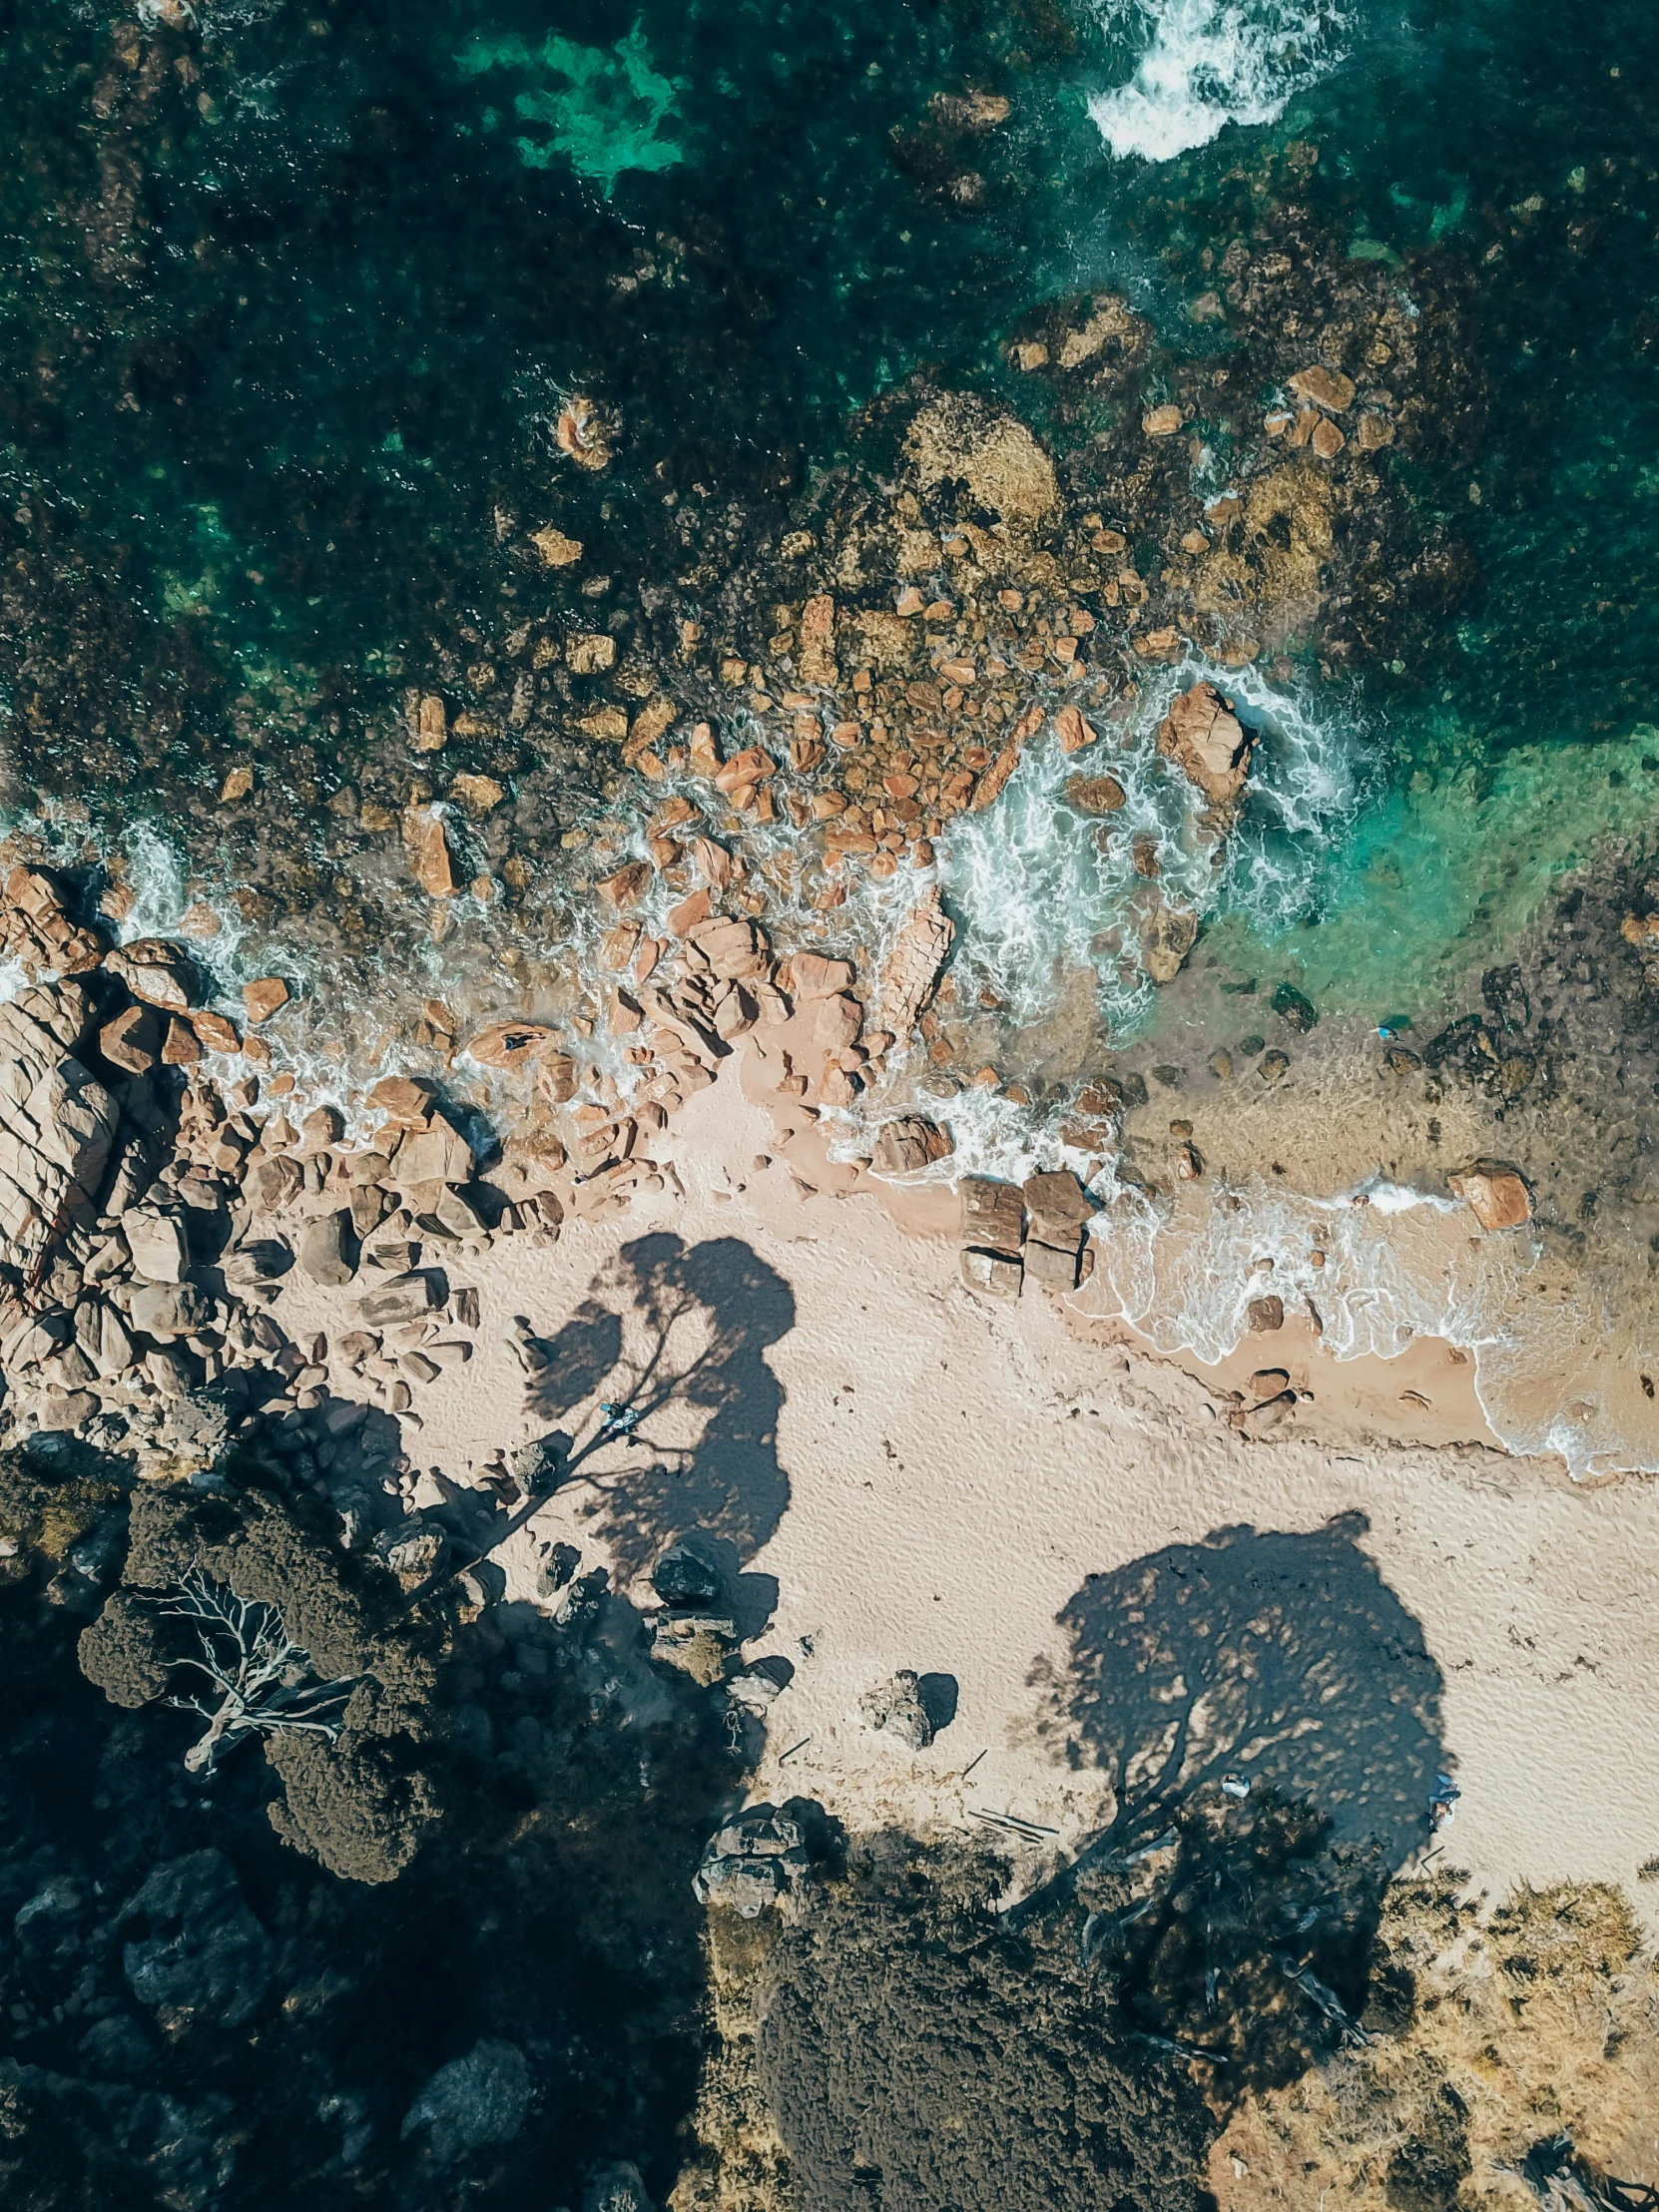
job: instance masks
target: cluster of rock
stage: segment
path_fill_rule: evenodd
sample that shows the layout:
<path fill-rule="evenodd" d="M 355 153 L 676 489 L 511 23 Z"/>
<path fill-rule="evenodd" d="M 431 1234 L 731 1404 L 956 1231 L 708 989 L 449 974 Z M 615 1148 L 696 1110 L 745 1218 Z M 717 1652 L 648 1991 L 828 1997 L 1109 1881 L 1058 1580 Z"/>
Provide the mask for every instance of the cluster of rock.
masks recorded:
<path fill-rule="evenodd" d="M 1057 1293 L 1075 1290 L 1087 1266 L 1086 1227 L 1097 1206 L 1070 1170 L 1035 1173 L 1019 1186 L 976 1177 L 964 1178 L 959 1187 L 961 1206 L 961 1274 L 968 1286 L 1003 1299 L 1017 1297 L 1027 1279 Z"/>
<path fill-rule="evenodd" d="M 0 1282 L 0 1366 L 11 1432 L 72 1429 L 177 1463 L 209 1462 L 241 1419 L 283 1410 L 314 1424 L 314 1449 L 332 1454 L 374 1407 L 412 1419 L 413 1391 L 468 1361 L 480 1315 L 476 1290 L 451 1283 L 448 1268 L 521 1230 L 544 1242 L 557 1236 L 563 1210 L 550 1190 L 513 1200 L 476 1182 L 473 1151 L 428 1084 L 391 1077 L 369 1092 L 367 1139 L 347 1147 L 342 1115 L 326 1105 L 289 1124 L 278 1077 L 263 1099 L 257 1071 L 216 1082 L 198 1062 L 143 1027 L 163 1001 L 178 1005 L 169 1020 L 228 1057 L 232 1045 L 201 1006 L 188 952 L 158 939 L 110 952 L 70 921 L 51 882 L 36 871 L 15 869 L 0 903 L 0 931 L 37 970 L 60 957 L 77 961 L 75 975 L 29 986 L 0 1010 L 0 1226 L 7 1264 Z M 272 1312 L 294 1268 L 317 1285 L 355 1290 L 354 1327 L 290 1339 Z M 412 1487 L 412 1473 L 395 1447 L 378 1468 L 388 1486 Z"/>

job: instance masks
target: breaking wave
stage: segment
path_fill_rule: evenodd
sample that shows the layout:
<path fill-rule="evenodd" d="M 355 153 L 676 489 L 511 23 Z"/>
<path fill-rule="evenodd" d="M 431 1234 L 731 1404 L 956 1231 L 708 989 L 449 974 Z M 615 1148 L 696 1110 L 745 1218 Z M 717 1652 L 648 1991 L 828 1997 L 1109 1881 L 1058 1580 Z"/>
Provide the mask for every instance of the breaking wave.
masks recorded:
<path fill-rule="evenodd" d="M 1211 142 L 1229 122 L 1249 126 L 1275 123 L 1292 96 L 1320 81 L 1344 58 L 1347 17 L 1317 0 L 1096 0 L 1102 26 L 1114 47 L 1137 56 L 1128 81 L 1090 97 L 1088 111 L 1114 157 L 1164 161 Z"/>

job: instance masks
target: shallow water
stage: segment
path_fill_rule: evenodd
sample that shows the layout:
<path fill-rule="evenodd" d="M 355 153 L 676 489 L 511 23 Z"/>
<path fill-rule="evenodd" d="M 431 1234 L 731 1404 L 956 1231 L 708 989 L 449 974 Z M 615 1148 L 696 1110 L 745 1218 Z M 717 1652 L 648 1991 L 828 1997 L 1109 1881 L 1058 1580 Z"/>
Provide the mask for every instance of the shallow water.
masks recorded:
<path fill-rule="evenodd" d="M 206 890 L 227 921 L 204 955 L 223 992 L 279 958 L 319 1015 L 293 1046 L 306 1081 L 346 1101 L 365 1073 L 409 1057 L 399 1009 L 428 992 L 463 1010 L 572 1004 L 597 940 L 585 886 L 640 839 L 653 792 L 487 712 L 443 757 L 504 785 L 514 816 L 452 826 L 468 867 L 497 877 L 509 844 L 531 870 L 522 896 L 456 899 L 437 931 L 409 897 L 398 851 L 362 826 L 432 788 L 401 734 L 406 686 L 483 695 L 502 636 L 545 618 L 590 623 L 665 665 L 688 598 L 711 628 L 752 620 L 733 578 L 768 574 L 781 537 L 855 464 L 880 479 L 895 463 L 895 403 L 918 372 L 1021 407 L 1081 483 L 1116 418 L 1011 365 L 1005 342 L 1049 304 L 1113 288 L 1147 319 L 1171 364 L 1223 358 L 1232 247 L 1263 264 L 1294 231 L 1336 268 L 1373 274 L 1435 352 L 1414 439 L 1386 459 L 1393 536 L 1366 569 L 1354 604 L 1243 669 L 1188 657 L 1144 670 L 1110 741 L 1128 802 L 1103 841 L 1066 801 L 1058 751 L 1034 746 L 999 802 L 938 840 L 963 985 L 998 1002 L 964 1041 L 1021 1078 L 1030 1105 L 981 1089 L 928 1095 L 912 1066 L 881 1097 L 932 1096 L 967 1162 L 1007 1169 L 1060 1155 L 1067 1088 L 1128 1056 L 1193 1059 L 1264 1024 L 1253 990 L 1293 982 L 1356 1050 L 1383 1023 L 1420 1043 L 1478 1000 L 1484 974 L 1538 950 L 1565 887 L 1649 855 L 1659 791 L 1652 600 L 1659 552 L 1659 171 L 1653 160 L 1659 32 L 1646 8 L 1317 6 L 1306 0 L 1018 0 L 1018 6 L 675 8 L 277 5 L 242 0 L 173 27 L 92 7 L 17 23 L 0 46 L 12 155 L 0 168 L 0 532 L 10 580 L 0 613 L 1 801 L 65 861 L 122 856 L 141 895 L 124 931 L 169 927 Z M 1462 1333 L 1518 1411 L 1492 1417 L 1519 1444 L 1559 1438 L 1542 1324 L 1517 1325 L 1510 1279 L 1457 1288 L 1404 1217 L 1345 1262 L 1357 1298 L 1396 1271 L 1411 1326 Z M 1214 674 L 1260 735 L 1254 790 L 1218 867 L 1151 736 L 1178 683 Z M 1237 1321 L 1232 1249 L 1213 1221 L 1200 1239 L 1209 1305 L 1157 1208 L 1121 1228 L 1123 1304 L 1156 1333 L 1211 1348 Z M 1582 1337 L 1643 1338 L 1646 1278 L 1597 1276 L 1594 1243 L 1646 1201 L 1629 1166 L 1585 1234 Z M 1205 931 L 1179 990 L 1155 991 L 1137 957 L 1149 855 Z M 796 927 L 867 954 L 905 909 L 902 878 Z M 554 429 L 573 392 L 595 396 L 614 435 L 608 469 L 573 468 Z M 1601 1387 L 1584 1465 L 1653 1453 L 1609 1408 L 1625 1385 Z M 1224 496 L 1245 451 L 1231 424 L 1192 465 L 1206 500 Z M 259 763 L 259 809 L 228 828 L 215 795 L 244 759 Z M 583 542 L 581 571 L 547 573 L 526 545 L 547 527 Z M 1307 354 L 1317 358 L 1331 269 L 1308 290 Z M 782 827 L 757 842 L 774 873 L 796 865 Z M 1442 1168 L 1425 1153 L 1401 1170 L 1438 1200 Z M 1272 1207 L 1256 1192 L 1242 1218 L 1260 1245 Z M 1130 548 L 1150 574 L 1169 547 Z"/>

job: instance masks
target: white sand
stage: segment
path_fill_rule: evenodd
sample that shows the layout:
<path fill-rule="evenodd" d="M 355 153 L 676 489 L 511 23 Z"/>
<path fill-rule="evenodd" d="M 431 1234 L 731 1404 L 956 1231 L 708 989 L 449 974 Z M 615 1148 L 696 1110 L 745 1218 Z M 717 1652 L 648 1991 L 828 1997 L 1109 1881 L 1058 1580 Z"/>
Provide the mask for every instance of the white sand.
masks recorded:
<path fill-rule="evenodd" d="M 713 1343 L 712 1361 L 643 1424 L 658 1453 L 612 1445 L 590 1463 L 602 1480 L 563 1489 L 501 1553 L 512 1595 L 528 1595 L 541 1547 L 565 1539 L 651 1602 L 644 1571 L 661 1546 L 700 1523 L 735 1541 L 744 1568 L 777 1579 L 776 1614 L 747 1655 L 784 1654 L 797 1672 L 774 1708 L 752 1798 L 814 1797 L 854 1828 L 894 1820 L 929 1835 L 972 1826 L 974 1809 L 1009 1810 L 1074 1842 L 1110 1807 L 1108 1785 L 1088 1749 L 1074 1766 L 1054 1701 L 1064 1695 L 1070 1643 L 1057 1618 L 1086 1582 L 1228 1527 L 1256 1530 L 1207 1566 L 1242 1635 L 1210 1639 L 1209 1684 L 1120 1676 L 1107 1714 L 1136 1713 L 1145 1691 L 1210 1692 L 1193 1725 L 1212 1772 L 1319 1781 L 1348 1832 L 1422 1837 L 1426 1780 L 1440 1757 L 1463 1793 L 1445 1855 L 1496 1894 L 1518 1881 L 1617 1879 L 1651 1909 L 1659 1886 L 1633 1885 L 1659 1846 L 1659 1488 L 1644 1478 L 1578 1486 L 1555 1466 L 1460 1442 L 1434 1449 L 1239 1437 L 1217 1418 L 1202 1382 L 1142 1353 L 1096 1342 L 1042 1292 L 998 1306 L 961 1285 L 952 1240 L 900 1232 L 879 1196 L 801 1196 L 787 1163 L 751 1168 L 777 1141 L 769 1114 L 725 1080 L 679 1117 L 672 1150 L 686 1193 L 660 1192 L 593 1223 L 572 1219 L 552 1251 L 511 1240 L 453 1279 L 480 1283 L 484 1312 L 478 1356 L 418 1394 L 410 1455 L 462 1479 L 468 1461 L 547 1429 L 502 1339 L 514 1313 L 553 1339 L 591 1296 L 583 1344 L 621 1319 L 626 1345 L 644 1341 L 625 1249 L 643 1239 L 683 1239 L 717 1311 L 695 1301 L 670 1332 L 665 1369 L 678 1371 Z M 956 1678 L 958 1713 L 929 1749 L 914 1755 L 861 1724 L 858 1696 L 900 1666 Z M 285 1326 L 347 1327 L 348 1296 L 295 1289 L 276 1309 Z M 1153 1626 L 1183 1593 L 1210 1605 L 1186 1555 L 1155 1573 Z M 1345 1370 L 1307 1348 L 1328 1432 L 1340 1435 Z M 690 1474 L 661 1481 L 645 1472 L 668 1447 L 708 1436 Z M 1437 1694 L 1440 1753 L 1397 1699 Z M 579 1429 L 596 1397 L 624 1394 L 615 1375 L 560 1424 Z M 1286 1544 L 1348 1513 L 1370 1526 Z"/>

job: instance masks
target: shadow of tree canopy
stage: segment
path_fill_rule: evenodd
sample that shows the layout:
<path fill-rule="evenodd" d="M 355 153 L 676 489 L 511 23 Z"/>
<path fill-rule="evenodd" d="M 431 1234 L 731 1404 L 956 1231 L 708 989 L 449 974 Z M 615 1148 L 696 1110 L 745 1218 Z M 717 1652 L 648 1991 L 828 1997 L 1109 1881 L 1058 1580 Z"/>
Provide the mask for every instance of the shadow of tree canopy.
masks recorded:
<path fill-rule="evenodd" d="M 624 1581 L 647 1570 L 666 1548 L 694 1532 L 732 1546 L 742 1566 L 771 1539 L 789 1502 L 790 1484 L 776 1452 L 783 1391 L 764 1355 L 795 1326 L 795 1300 L 787 1282 L 740 1239 L 722 1237 L 689 1247 L 680 1236 L 663 1231 L 629 1243 L 593 1284 L 583 1306 L 548 1347 L 554 1357 L 530 1384 L 529 1408 L 537 1418 L 558 1419 L 610 1381 L 610 1402 L 623 1410 L 631 1426 L 615 1439 L 622 1466 L 601 1466 L 591 1457 L 603 1435 L 573 1450 L 568 1465 L 599 1486 L 591 1513 Z M 694 1444 L 665 1444 L 653 1437 L 653 1423 L 672 1410 L 707 1414 Z"/>
<path fill-rule="evenodd" d="M 1317 1810 L 1337 1844 L 1372 1844 L 1391 1869 L 1429 1839 L 1429 1796 L 1448 1759 L 1441 1740 L 1439 1667 L 1425 1647 L 1421 1629 L 1358 1543 L 1370 1521 L 1352 1512 L 1308 1533 L 1223 1527 L 1196 1543 L 1174 1544 L 1088 1581 L 1058 1616 L 1072 1644 L 1069 1677 L 1055 1689 L 1077 1758 L 1106 1771 L 1117 1799 L 1115 1834 L 1162 1816 L 1204 1784 L 1232 1778 Z"/>

